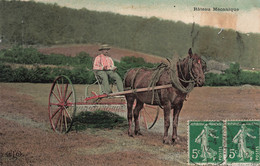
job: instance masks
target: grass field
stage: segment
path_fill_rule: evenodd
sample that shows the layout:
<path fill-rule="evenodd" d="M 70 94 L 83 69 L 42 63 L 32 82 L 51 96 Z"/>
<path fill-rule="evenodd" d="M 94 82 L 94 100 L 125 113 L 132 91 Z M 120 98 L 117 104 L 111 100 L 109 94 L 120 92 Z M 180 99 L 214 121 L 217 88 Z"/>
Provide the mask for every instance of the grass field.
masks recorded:
<path fill-rule="evenodd" d="M 49 123 L 48 114 L 48 95 L 52 84 L 11 83 L 0 83 L 0 106 L 1 110 L 0 115 L 0 149 L 3 155 L 0 159 L 0 163 L 4 165 L 89 165 L 187 165 L 187 120 L 215 120 L 238 119 L 260 119 L 259 111 L 260 107 L 259 103 L 260 97 L 260 88 L 255 86 L 225 87 L 206 87 L 196 88 L 192 91 L 184 104 L 183 110 L 180 115 L 178 133 L 178 142 L 174 145 L 166 145 L 162 143 L 163 133 L 163 127 L 162 110 L 160 113 L 160 118 L 154 127 L 150 131 L 142 128 L 143 136 L 128 137 L 126 127 L 110 129 L 94 129 L 88 128 L 82 131 L 73 131 L 66 135 L 58 134 L 52 131 Z M 78 97 L 84 94 L 85 85 L 74 85 Z M 10 151 L 16 154 L 23 154 L 15 157 L 7 155 Z"/>

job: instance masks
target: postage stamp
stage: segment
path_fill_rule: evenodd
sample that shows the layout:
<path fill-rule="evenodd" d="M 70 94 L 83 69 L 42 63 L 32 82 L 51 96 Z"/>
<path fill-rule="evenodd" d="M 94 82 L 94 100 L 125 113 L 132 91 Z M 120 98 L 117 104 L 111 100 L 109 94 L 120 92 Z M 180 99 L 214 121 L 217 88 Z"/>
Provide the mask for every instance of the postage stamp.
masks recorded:
<path fill-rule="evenodd" d="M 227 133 L 226 142 L 226 147 L 227 145 L 226 152 L 226 160 L 227 164 L 239 163 L 240 164 L 255 164 L 260 163 L 260 153 L 259 155 L 260 150 L 259 146 L 260 142 L 260 121 L 227 121 L 226 124 L 226 135 Z"/>
<path fill-rule="evenodd" d="M 189 164 L 203 165 L 208 164 L 222 164 L 224 161 L 224 153 L 223 146 L 224 148 L 223 133 L 224 125 L 223 121 L 188 121 L 188 154 Z"/>

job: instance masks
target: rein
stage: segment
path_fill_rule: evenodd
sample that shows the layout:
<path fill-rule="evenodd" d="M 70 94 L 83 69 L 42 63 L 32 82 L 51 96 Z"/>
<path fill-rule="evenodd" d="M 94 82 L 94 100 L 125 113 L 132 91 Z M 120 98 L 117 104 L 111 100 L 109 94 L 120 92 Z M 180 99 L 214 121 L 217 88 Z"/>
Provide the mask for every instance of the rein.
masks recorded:
<path fill-rule="evenodd" d="M 195 78 L 193 74 L 192 73 L 192 61 L 189 57 L 188 66 L 188 68 L 191 79 L 190 80 L 186 80 L 183 74 L 180 63 L 179 64 L 177 63 L 178 68 L 180 73 L 181 73 L 182 78 L 178 77 L 180 81 L 184 82 L 185 83 L 191 83 L 195 82 Z"/>
<path fill-rule="evenodd" d="M 170 68 L 171 74 L 170 73 L 171 79 L 171 81 L 174 87 L 175 87 L 183 93 L 187 93 L 191 92 L 195 85 L 195 78 L 193 74 L 192 73 L 192 59 L 189 58 L 188 63 L 188 67 L 189 73 L 191 77 L 191 79 L 186 81 L 182 71 L 180 62 L 177 66 L 173 60 L 166 59 L 168 60 L 170 64 Z M 186 87 L 183 86 L 181 82 L 188 83 L 188 86 Z M 182 78 L 181 79 L 178 75 L 178 68 L 182 76 Z"/>
<path fill-rule="evenodd" d="M 156 67 L 157 68 L 151 69 L 155 71 L 153 72 L 151 81 L 149 83 L 148 88 L 151 88 L 152 94 L 151 104 L 153 104 L 155 100 L 158 102 L 160 107 L 162 108 L 160 101 L 158 91 L 156 94 L 155 92 L 155 88 L 156 84 L 159 80 L 161 75 L 162 75 L 162 73 L 168 66 L 166 64 L 162 63 L 161 64 Z M 136 88 L 134 88 L 134 83 L 137 75 L 141 69 L 147 69 L 145 68 L 138 68 L 135 72 L 132 78 L 131 83 L 131 88 L 133 93 L 136 93 Z"/>
<path fill-rule="evenodd" d="M 179 90 L 183 93 L 188 93 L 194 88 L 195 84 L 195 78 L 193 74 L 192 73 L 192 60 L 193 59 L 189 58 L 188 63 L 188 68 L 191 79 L 186 81 L 182 71 L 180 62 L 179 64 L 174 61 L 167 58 L 169 64 L 162 63 L 152 70 L 154 70 L 153 75 L 152 73 L 152 78 L 148 86 L 149 89 L 150 87 L 152 91 L 152 95 L 151 104 L 153 104 L 155 100 L 158 102 L 160 107 L 162 107 L 160 101 L 158 92 L 157 91 L 156 93 L 154 88 L 159 80 L 162 74 L 165 70 L 169 70 L 170 72 L 171 83 L 173 87 L 177 88 Z M 138 68 L 135 72 L 133 76 L 131 81 L 131 85 L 132 93 L 136 93 L 136 88 L 134 88 L 134 83 L 136 79 L 136 75 L 137 76 L 141 69 L 147 69 L 145 68 Z M 188 83 L 188 86 L 186 87 L 183 86 L 181 82 Z M 182 78 L 181 79 L 178 75 L 178 68 L 182 76 Z"/>

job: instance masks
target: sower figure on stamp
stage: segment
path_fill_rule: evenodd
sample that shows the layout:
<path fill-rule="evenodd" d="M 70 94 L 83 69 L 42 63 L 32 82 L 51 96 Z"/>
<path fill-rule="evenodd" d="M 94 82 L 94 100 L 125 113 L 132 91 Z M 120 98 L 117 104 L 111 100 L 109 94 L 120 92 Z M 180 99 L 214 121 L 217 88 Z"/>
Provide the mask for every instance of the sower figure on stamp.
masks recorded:
<path fill-rule="evenodd" d="M 245 124 L 242 124 L 241 128 L 233 139 L 233 142 L 237 144 L 238 144 L 238 148 L 239 152 L 238 157 L 241 158 L 240 161 L 244 161 L 244 159 L 249 158 L 251 161 L 252 159 L 252 155 L 253 157 L 254 152 L 248 148 L 246 142 L 246 138 L 247 136 L 251 138 L 256 139 L 256 136 L 252 136 L 249 132 L 252 130 L 248 128 L 247 128 Z"/>
<path fill-rule="evenodd" d="M 201 158 L 203 158 L 203 161 L 207 161 L 208 157 L 209 159 L 213 159 L 214 162 L 216 158 L 215 157 L 217 154 L 217 152 L 210 148 L 209 142 L 209 138 L 210 136 L 214 138 L 219 138 L 212 133 L 217 131 L 213 129 L 208 126 L 208 124 L 205 124 L 203 129 L 196 139 L 195 138 L 195 142 L 201 144 L 201 148 L 202 152 L 201 154 Z"/>
<path fill-rule="evenodd" d="M 102 88 L 102 93 L 108 94 L 113 92 L 112 91 L 109 85 L 109 77 L 116 81 L 118 91 L 123 91 L 123 85 L 122 81 L 120 77 L 116 72 L 117 67 L 113 65 L 115 64 L 114 63 L 109 53 L 110 48 L 108 45 L 104 44 L 99 49 L 99 55 L 95 58 L 93 66 L 93 69 L 101 84 Z"/>

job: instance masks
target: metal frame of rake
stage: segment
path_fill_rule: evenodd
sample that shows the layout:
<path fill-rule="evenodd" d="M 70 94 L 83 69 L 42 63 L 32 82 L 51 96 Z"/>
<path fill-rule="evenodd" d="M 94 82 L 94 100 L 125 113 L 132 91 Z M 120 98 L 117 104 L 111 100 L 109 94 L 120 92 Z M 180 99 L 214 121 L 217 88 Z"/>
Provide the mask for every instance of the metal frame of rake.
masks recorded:
<path fill-rule="evenodd" d="M 100 109 L 100 110 L 109 111 L 116 113 L 121 116 L 126 116 L 126 102 L 124 98 L 119 99 L 119 101 L 115 101 L 115 96 L 123 96 L 127 94 L 133 93 L 133 90 L 127 90 L 127 91 L 111 93 L 112 94 L 104 94 L 98 95 L 92 91 L 92 96 L 86 97 L 83 101 L 79 102 L 76 101 L 76 95 L 75 90 L 71 81 L 67 76 L 61 75 L 56 78 L 53 83 L 50 91 L 48 108 L 49 114 L 50 123 L 53 130 L 59 133 L 68 133 L 72 126 L 76 116 L 77 112 L 86 111 L 94 111 Z M 155 106 L 145 105 L 141 113 L 142 118 L 146 129 L 151 129 L 157 121 L 159 113 L 159 107 Z M 135 93 L 147 91 L 152 90 L 152 88 L 141 88 L 134 90 Z M 172 86 L 171 84 L 167 85 L 153 87 L 153 90 L 159 89 L 168 88 Z M 151 114 L 147 111 L 147 107 L 157 110 L 155 113 Z M 103 101 L 104 98 L 107 98 L 107 101 Z"/>

